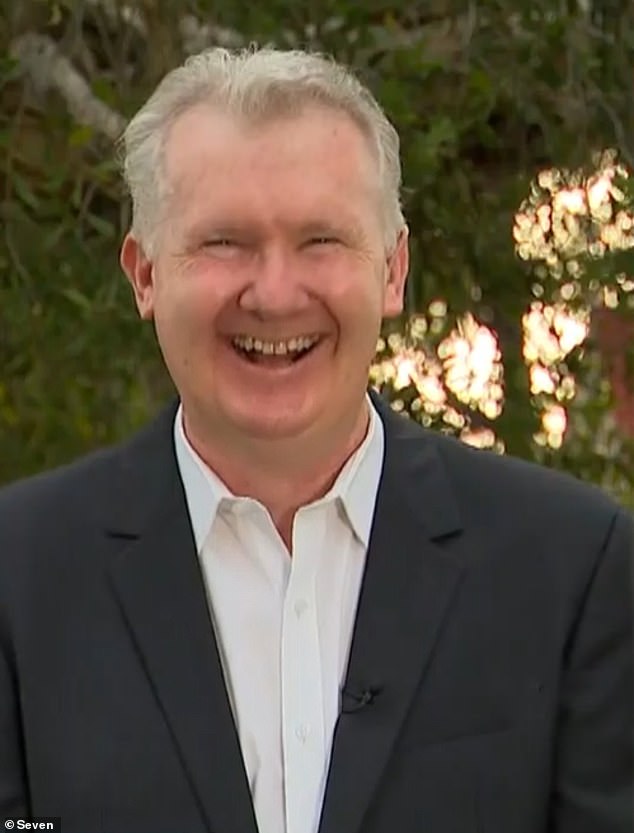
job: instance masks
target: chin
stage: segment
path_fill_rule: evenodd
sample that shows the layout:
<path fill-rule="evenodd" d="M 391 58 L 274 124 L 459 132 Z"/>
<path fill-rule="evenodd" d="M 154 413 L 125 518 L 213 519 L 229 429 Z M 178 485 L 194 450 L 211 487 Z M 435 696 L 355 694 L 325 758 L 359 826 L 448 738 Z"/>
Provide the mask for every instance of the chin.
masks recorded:
<path fill-rule="evenodd" d="M 267 414 L 261 410 L 257 415 L 252 412 L 248 414 L 234 415 L 232 421 L 241 433 L 260 439 L 279 439 L 290 438 L 304 432 L 314 424 L 315 418 L 310 418 L 308 414 L 302 415 L 296 411 L 281 413 L 280 412 Z"/>

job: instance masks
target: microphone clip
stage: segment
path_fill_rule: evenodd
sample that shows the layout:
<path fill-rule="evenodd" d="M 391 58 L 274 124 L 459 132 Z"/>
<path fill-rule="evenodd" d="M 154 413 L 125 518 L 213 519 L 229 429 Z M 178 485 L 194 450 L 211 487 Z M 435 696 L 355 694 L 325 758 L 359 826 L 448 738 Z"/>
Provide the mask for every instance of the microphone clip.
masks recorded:
<path fill-rule="evenodd" d="M 341 714 L 351 714 L 359 711 L 372 704 L 382 689 L 377 686 L 371 686 L 357 687 L 350 685 L 342 689 L 342 693 Z"/>

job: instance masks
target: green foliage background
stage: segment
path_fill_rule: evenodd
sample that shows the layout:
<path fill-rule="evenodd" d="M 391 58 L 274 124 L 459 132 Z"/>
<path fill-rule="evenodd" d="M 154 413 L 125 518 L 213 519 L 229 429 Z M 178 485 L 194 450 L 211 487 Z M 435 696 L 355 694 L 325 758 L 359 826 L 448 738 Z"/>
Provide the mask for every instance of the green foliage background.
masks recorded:
<path fill-rule="evenodd" d="M 164 73 L 194 48 L 218 42 L 231 46 L 253 42 L 323 50 L 350 64 L 375 92 L 402 135 L 405 211 L 412 230 L 412 269 L 408 287 L 408 312 L 426 309 L 432 299 L 445 298 L 452 318 L 468 310 L 498 331 L 505 367 L 506 407 L 494 426 L 509 452 L 558 466 L 611 489 L 621 501 L 634 502 L 633 445 L 615 432 L 599 449 L 594 441 L 611 407 L 611 392 L 592 340 L 572 358 L 579 385 L 588 393 L 572 407 L 570 434 L 561 452 L 543 452 L 531 440 L 538 425 L 521 350 L 521 318 L 532 298 L 533 268 L 516 258 L 512 235 L 513 216 L 542 168 L 590 166 L 593 152 L 615 147 L 624 163 L 634 170 L 634 10 L 631 3 L 614 0 L 503 2 L 485 0 L 394 3 L 350 0 L 269 0 L 265 3 L 143 0 L 137 3 L 33 0 L 7 5 L 0 24 L 0 157 L 2 176 L 2 230 L 0 234 L 0 483 L 53 466 L 124 436 L 148 419 L 173 392 L 160 361 L 151 329 L 140 325 L 118 263 L 118 246 L 129 221 L 129 207 L 117 172 L 111 140 L 73 115 L 53 78 L 37 84 L 15 57 L 15 41 L 28 32 L 47 36 L 88 82 L 94 96 L 127 118 L 139 107 Z M 608 259 L 590 266 L 600 281 L 611 282 L 617 265 Z M 634 274 L 633 251 L 621 255 L 617 269 Z M 183 36 L 190 15 L 199 39 Z M 633 319 L 633 305 L 620 304 L 623 317 Z"/>

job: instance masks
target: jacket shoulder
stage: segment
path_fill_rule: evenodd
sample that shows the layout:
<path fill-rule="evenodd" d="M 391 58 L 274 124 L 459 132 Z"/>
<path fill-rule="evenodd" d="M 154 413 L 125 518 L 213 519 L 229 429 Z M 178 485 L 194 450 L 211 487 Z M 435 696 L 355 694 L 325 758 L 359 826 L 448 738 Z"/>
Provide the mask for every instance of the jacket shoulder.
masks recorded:
<path fill-rule="evenodd" d="M 632 524 L 632 518 L 610 495 L 597 486 L 565 472 L 509 455 L 500 455 L 491 451 L 473 448 L 458 440 L 439 434 L 427 432 L 427 438 L 442 460 L 455 497 L 459 501 L 461 516 L 469 523 L 477 525 L 487 524 L 492 528 L 533 537 L 539 529 L 561 545 L 572 540 L 582 541 L 600 548 L 609 534 L 617 516 L 626 516 L 628 524 Z"/>
<path fill-rule="evenodd" d="M 540 502 L 552 500 L 595 504 L 609 510 L 618 508 L 616 502 L 597 485 L 582 480 L 573 474 L 508 454 L 499 454 L 489 450 L 475 448 L 454 438 L 435 433 L 433 442 L 458 482 L 465 486 L 482 486 L 484 481 L 497 495 L 506 494 L 510 497 L 530 494 L 531 498 Z"/>
<path fill-rule="evenodd" d="M 102 504 L 107 503 L 116 495 L 117 484 L 134 478 L 143 481 L 146 466 L 149 472 L 156 448 L 169 442 L 175 408 L 170 406 L 151 423 L 123 441 L 94 451 L 62 466 L 16 481 L 0 488 L 0 537 L 8 528 L 25 532 L 38 526 L 53 524 L 57 527 L 71 527 Z"/>

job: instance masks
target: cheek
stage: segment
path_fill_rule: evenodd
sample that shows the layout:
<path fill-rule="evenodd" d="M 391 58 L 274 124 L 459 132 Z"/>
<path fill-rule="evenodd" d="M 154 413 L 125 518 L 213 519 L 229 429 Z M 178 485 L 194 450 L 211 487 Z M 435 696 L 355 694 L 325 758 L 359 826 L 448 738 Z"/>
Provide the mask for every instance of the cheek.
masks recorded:
<path fill-rule="evenodd" d="M 380 325 L 383 298 L 380 280 L 376 274 L 367 269 L 359 274 L 352 276 L 341 275 L 341 280 L 333 285 L 332 300 L 333 308 L 337 310 L 342 323 L 359 332 L 367 334 Z"/>
<path fill-rule="evenodd" d="M 366 274 L 364 283 L 338 293 L 333 305 L 340 330 L 340 344 L 343 354 L 349 362 L 356 364 L 370 364 L 374 358 L 381 326 L 381 292 L 376 288 L 368 283 L 374 279 L 371 274 Z"/>
<path fill-rule="evenodd" d="M 209 335 L 212 330 L 213 311 L 209 306 L 208 300 L 191 291 L 188 287 L 186 291 L 169 286 L 157 294 L 154 319 L 157 338 L 168 366 L 173 373 L 180 367 L 186 367 L 197 362 L 196 356 L 200 356 L 209 349 Z"/>
<path fill-rule="evenodd" d="M 157 315 L 166 326 L 182 328 L 184 332 L 189 328 L 203 327 L 208 330 L 211 322 L 224 301 L 218 291 L 220 283 L 202 270 L 189 270 L 183 273 L 171 275 L 169 280 L 162 282 L 157 288 L 155 303 Z"/>

